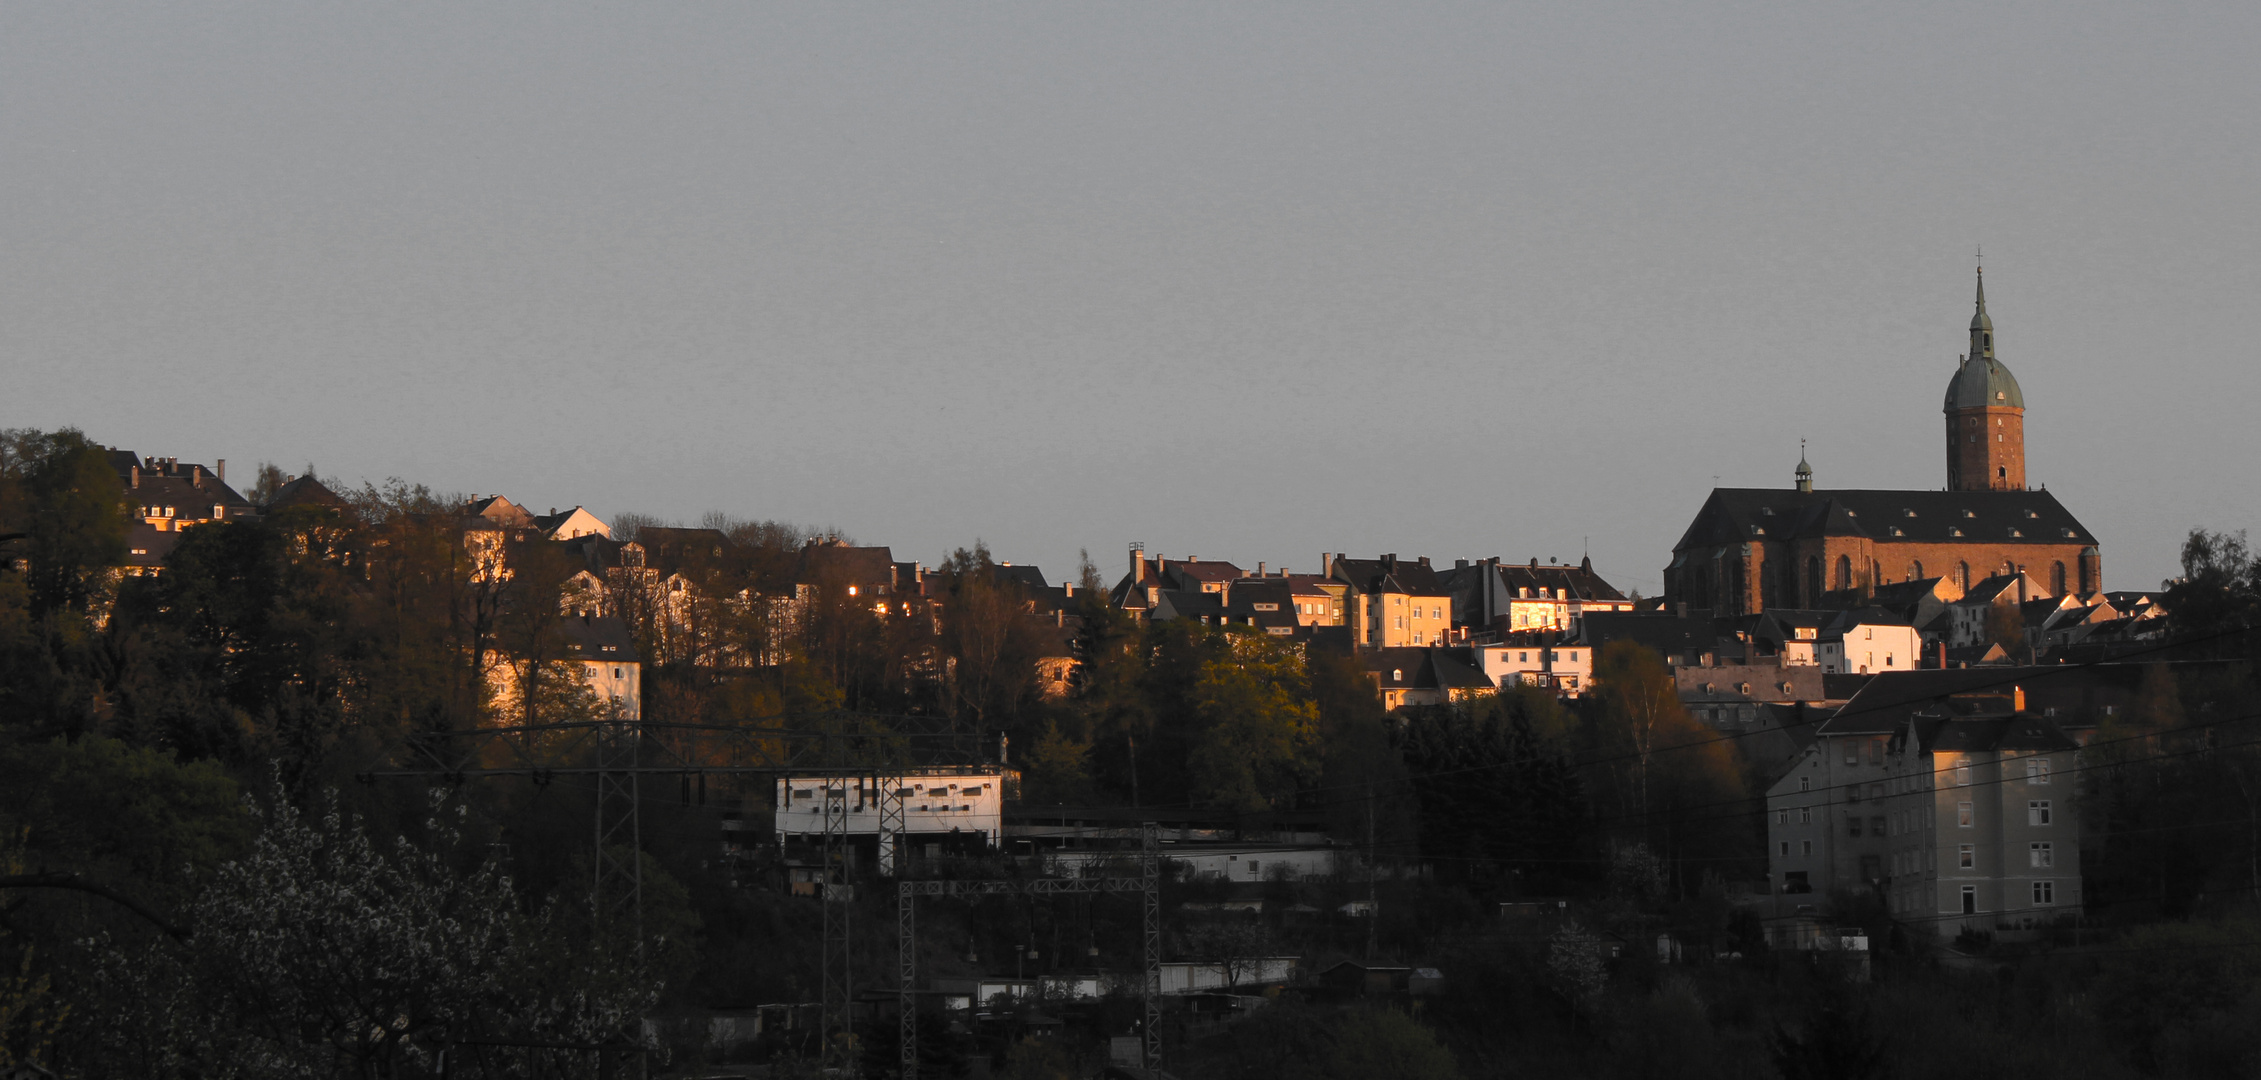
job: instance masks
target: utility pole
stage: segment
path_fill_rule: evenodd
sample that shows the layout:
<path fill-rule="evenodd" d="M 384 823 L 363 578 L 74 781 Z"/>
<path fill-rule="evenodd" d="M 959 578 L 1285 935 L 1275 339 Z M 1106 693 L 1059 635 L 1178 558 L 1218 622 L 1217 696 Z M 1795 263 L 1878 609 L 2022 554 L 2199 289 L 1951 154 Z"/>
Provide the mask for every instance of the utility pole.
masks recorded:
<path fill-rule="evenodd" d="M 1371 963 L 1376 943 L 1378 920 L 1378 904 L 1376 900 L 1376 867 L 1375 788 L 1374 781 L 1370 778 L 1367 812 L 1367 835 L 1368 857 L 1367 861 L 1368 909 L 1367 913 L 1368 931 L 1364 959 Z"/>

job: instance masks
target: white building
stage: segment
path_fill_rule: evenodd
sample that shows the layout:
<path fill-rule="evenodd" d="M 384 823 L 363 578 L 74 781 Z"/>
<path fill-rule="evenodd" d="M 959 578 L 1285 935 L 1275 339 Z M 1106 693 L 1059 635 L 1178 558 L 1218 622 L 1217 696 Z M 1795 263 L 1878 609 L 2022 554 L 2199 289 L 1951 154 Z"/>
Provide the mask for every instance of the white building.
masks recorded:
<path fill-rule="evenodd" d="M 1577 697 L 1591 684 L 1594 649 L 1584 645 L 1555 643 L 1543 645 L 1525 643 L 1477 646 L 1475 650 L 1480 668 L 1493 685 L 1506 689 L 1521 684 L 1553 687 L 1564 697 Z"/>
<path fill-rule="evenodd" d="M 937 768 L 875 777 L 869 773 L 852 775 L 812 775 L 778 779 L 775 791 L 775 831 L 777 840 L 820 841 L 825 831 L 824 810 L 828 786 L 847 802 L 846 835 L 853 837 L 878 837 L 880 832 L 882 791 L 894 790 L 902 800 L 903 831 L 914 845 L 922 838 L 979 836 L 982 846 L 995 846 L 1001 836 L 1003 817 L 1003 772 L 994 768 Z"/>
<path fill-rule="evenodd" d="M 1867 674 L 1915 669 L 1921 666 L 1921 633 L 1905 619 L 1876 608 L 1841 613 L 1820 635 L 1816 651 L 1822 671 L 1829 674 Z"/>

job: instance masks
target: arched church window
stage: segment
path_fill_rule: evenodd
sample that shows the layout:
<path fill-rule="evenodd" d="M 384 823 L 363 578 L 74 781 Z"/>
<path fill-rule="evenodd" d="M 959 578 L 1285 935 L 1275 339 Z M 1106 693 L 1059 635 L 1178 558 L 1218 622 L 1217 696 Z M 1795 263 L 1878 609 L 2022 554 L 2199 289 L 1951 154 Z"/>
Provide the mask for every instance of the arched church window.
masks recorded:
<path fill-rule="evenodd" d="M 1818 557 L 1809 557 L 1807 564 L 1807 603 L 1816 603 L 1824 590 L 1822 565 Z"/>
<path fill-rule="evenodd" d="M 2067 576 L 2065 564 L 2060 560 L 2053 564 L 2051 575 L 2051 586 L 2053 595 L 2061 596 L 2065 594 Z"/>
<path fill-rule="evenodd" d="M 1849 556 L 1841 555 L 1837 561 L 1836 574 L 1836 589 L 1845 590 L 1852 588 L 1852 571 Z"/>
<path fill-rule="evenodd" d="M 1958 588 L 1964 591 L 1968 591 L 1970 584 L 1970 568 L 1967 562 L 1959 562 L 1955 581 Z"/>
<path fill-rule="evenodd" d="M 1923 567 L 1919 559 L 1918 561 L 1913 561 L 1909 564 L 1907 581 L 1918 581 L 1924 578 Z"/>

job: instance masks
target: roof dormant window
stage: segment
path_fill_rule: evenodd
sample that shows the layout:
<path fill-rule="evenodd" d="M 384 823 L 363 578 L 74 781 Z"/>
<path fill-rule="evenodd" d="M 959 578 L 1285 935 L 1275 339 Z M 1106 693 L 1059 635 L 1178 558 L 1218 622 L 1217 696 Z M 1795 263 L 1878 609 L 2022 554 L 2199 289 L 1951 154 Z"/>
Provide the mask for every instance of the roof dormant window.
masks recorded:
<path fill-rule="evenodd" d="M 1904 509 L 1904 515 L 1909 518 L 1914 518 L 1918 516 L 1916 511 L 1912 509 Z"/>
<path fill-rule="evenodd" d="M 1969 509 L 1965 509 L 1962 516 L 1967 519 L 1975 519 L 1975 512 Z"/>

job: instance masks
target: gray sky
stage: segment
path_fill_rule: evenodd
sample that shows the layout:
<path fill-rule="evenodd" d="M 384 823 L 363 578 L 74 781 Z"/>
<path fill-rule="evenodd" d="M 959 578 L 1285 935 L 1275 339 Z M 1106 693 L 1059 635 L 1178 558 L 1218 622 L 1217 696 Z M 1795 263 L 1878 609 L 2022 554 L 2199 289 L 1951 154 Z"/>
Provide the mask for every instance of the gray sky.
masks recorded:
<path fill-rule="evenodd" d="M 1060 577 L 1083 546 L 1113 577 L 1125 546 L 1316 570 L 1319 551 L 1575 559 L 1587 537 L 1598 569 L 1622 587 L 1655 593 L 1672 544 L 1713 484 L 1787 487 L 1803 436 L 1823 487 L 1943 485 L 1941 398 L 1970 315 L 1972 249 L 1983 242 L 2000 350 L 2028 396 L 2029 468 L 2102 538 L 2108 586 L 2155 587 L 2188 528 L 2256 525 L 2250 429 L 2261 337 L 2261 6 L 2250 4 L 1064 4 L 872 5 L 0 5 L 0 426 L 80 426 L 102 442 L 245 469 L 262 458 L 355 481 L 395 476 L 527 502 L 694 519 L 707 510 L 831 525 L 928 563 L 975 539 Z"/>

